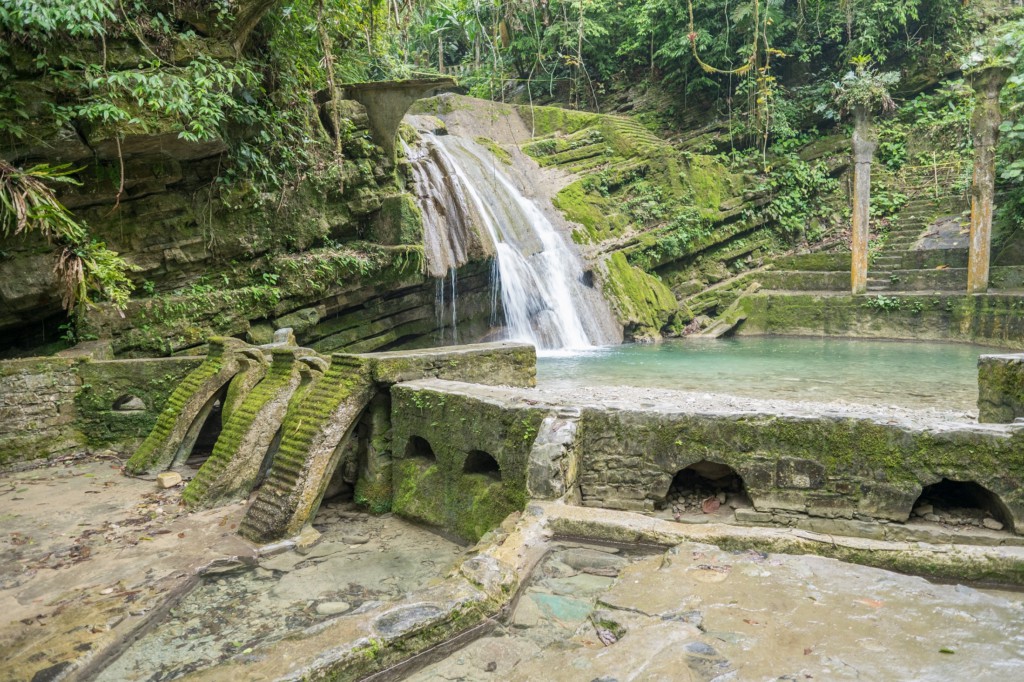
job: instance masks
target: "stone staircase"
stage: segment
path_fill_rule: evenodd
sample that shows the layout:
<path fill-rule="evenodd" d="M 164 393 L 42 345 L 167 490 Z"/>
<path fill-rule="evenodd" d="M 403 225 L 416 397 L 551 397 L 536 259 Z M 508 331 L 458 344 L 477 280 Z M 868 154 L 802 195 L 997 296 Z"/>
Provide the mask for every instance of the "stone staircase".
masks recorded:
<path fill-rule="evenodd" d="M 868 292 L 880 293 L 898 291 L 964 291 L 966 286 L 967 239 L 957 237 L 962 230 L 959 217 L 964 207 L 961 198 L 953 196 L 934 197 L 918 196 L 913 198 L 902 208 L 883 248 L 874 255 L 869 266 L 867 284 Z M 945 247 L 914 249 L 928 239 L 928 235 L 934 235 L 932 246 Z"/>

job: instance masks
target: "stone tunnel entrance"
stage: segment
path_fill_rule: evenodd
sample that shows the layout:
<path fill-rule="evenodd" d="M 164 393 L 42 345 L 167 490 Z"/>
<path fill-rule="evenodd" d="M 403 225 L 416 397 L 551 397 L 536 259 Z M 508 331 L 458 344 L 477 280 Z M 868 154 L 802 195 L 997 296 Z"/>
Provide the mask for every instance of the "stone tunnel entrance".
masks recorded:
<path fill-rule="evenodd" d="M 481 450 L 473 450 L 468 454 L 463 467 L 463 473 L 468 474 L 475 474 L 485 476 L 496 481 L 501 481 L 502 477 L 500 467 L 496 459 L 488 453 Z"/>
<path fill-rule="evenodd" d="M 729 512 L 738 507 L 748 507 L 750 503 L 742 477 L 732 468 L 724 464 L 703 460 L 682 469 L 675 474 L 665 498 L 658 503 L 659 508 L 671 510 L 674 515 L 724 512 Z"/>
<path fill-rule="evenodd" d="M 405 451 L 405 458 L 419 458 L 431 462 L 436 461 L 436 456 L 429 442 L 424 438 L 417 436 L 413 436 L 408 439 Z"/>
<path fill-rule="evenodd" d="M 969 526 L 984 527 L 993 530 L 1014 530 L 1012 516 L 997 495 L 977 483 L 956 481 L 944 478 L 937 483 L 925 486 L 912 511 L 911 520 L 918 519 L 958 526 Z"/>
<path fill-rule="evenodd" d="M 187 435 L 175 460 L 176 465 L 180 464 L 190 469 L 198 470 L 210 457 L 223 428 L 223 408 L 229 384 L 225 384 L 208 402 L 200 411 L 190 428 Z"/>

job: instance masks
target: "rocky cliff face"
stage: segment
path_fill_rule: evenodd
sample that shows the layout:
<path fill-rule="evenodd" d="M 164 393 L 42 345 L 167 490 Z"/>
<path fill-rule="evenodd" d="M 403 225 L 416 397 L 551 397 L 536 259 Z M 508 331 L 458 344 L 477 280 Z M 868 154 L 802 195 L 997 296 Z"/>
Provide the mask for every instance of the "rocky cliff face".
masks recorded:
<path fill-rule="evenodd" d="M 75 40 L 33 56 L 31 46 L 13 45 L 0 64 L 25 120 L 21 135 L 0 135 L 0 157 L 23 169 L 39 164 L 73 164 L 80 186 L 62 186 L 59 198 L 96 239 L 121 255 L 131 266 L 135 292 L 124 312 L 104 303 L 80 310 L 73 326 L 62 306 L 54 271 L 55 249 L 37 234 L 0 237 L 0 353 L 40 352 L 74 326 L 78 338 L 109 337 L 119 355 L 170 354 L 198 346 L 211 334 L 230 334 L 262 342 L 274 326 L 293 326 L 302 343 L 314 343 L 326 350 L 372 350 L 437 343 L 445 327 L 435 314 L 435 282 L 424 275 L 420 216 L 406 189 L 410 174 L 402 162 L 396 169 L 370 137 L 365 109 L 354 101 L 339 101 L 338 112 L 345 134 L 339 161 L 335 154 L 328 92 L 311 99 L 302 114 L 307 120 L 306 164 L 290 174 L 282 168 L 274 186 L 256 182 L 246 165 L 246 151 L 264 144 L 260 130 L 233 124 L 195 140 L 179 116 L 140 109 L 131 120 L 110 125 L 53 115 L 70 97 L 62 82 L 82 76 L 81 64 L 101 64 L 109 78 L 158 78 L 206 60 L 230 67 L 244 50 L 247 15 L 272 3 L 238 3 L 239 16 L 225 28 L 193 7 L 174 9 L 180 31 L 161 43 L 141 41 L 130 35 Z M 464 301 L 459 314 L 467 329 L 482 337 L 490 314 L 487 262 L 480 256 L 457 280 Z M 244 101 L 249 92 L 236 84 L 230 96 Z"/>

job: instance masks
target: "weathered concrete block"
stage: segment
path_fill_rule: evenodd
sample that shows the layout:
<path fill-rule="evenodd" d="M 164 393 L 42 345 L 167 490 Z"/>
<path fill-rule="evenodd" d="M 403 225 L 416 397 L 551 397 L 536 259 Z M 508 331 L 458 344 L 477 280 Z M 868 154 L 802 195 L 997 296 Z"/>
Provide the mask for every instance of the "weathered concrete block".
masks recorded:
<path fill-rule="evenodd" d="M 981 355 L 978 361 L 978 380 L 979 396 L 978 400 L 979 422 L 986 423 L 1010 423 L 1019 418 L 1024 418 L 1024 354 L 1005 354 L 1001 355 Z"/>
<path fill-rule="evenodd" d="M 492 398 L 473 393 L 474 387 L 465 384 L 429 380 L 393 386 L 392 401 L 394 512 L 405 517 L 447 529 L 469 540 L 476 540 L 500 523 L 509 513 L 522 509 L 527 499 L 527 479 L 531 450 L 542 423 L 551 411 L 541 406 L 525 405 L 495 391 Z M 490 468 L 477 465 L 491 462 Z"/>

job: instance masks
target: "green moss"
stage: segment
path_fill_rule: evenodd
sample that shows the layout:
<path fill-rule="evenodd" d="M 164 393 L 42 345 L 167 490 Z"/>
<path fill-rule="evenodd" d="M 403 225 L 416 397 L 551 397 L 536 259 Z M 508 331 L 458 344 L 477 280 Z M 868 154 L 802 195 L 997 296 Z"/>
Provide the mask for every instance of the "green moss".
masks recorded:
<path fill-rule="evenodd" d="M 917 295 L 900 295 L 887 310 L 874 305 L 865 305 L 871 298 L 861 296 L 821 296 L 810 294 L 756 294 L 751 297 L 748 318 L 740 330 L 741 334 L 827 335 L 866 338 L 883 338 L 967 341 L 997 345 L 1006 348 L 1024 349 L 1024 310 L 1017 297 L 1010 295 L 975 296 L 942 294 L 923 294 Z"/>
<path fill-rule="evenodd" d="M 481 136 L 476 138 L 476 142 L 488 149 L 499 161 L 506 165 L 511 165 L 512 159 L 509 152 L 492 139 Z"/>
<path fill-rule="evenodd" d="M 508 410 L 496 405 L 486 405 L 464 396 L 434 393 L 426 390 L 408 388 L 400 384 L 392 389 L 393 410 L 394 454 L 393 476 L 395 493 L 392 509 L 399 515 L 448 530 L 470 541 L 476 541 L 500 523 L 507 515 L 524 507 L 527 498 L 526 483 L 528 455 L 546 411 L 536 409 Z M 463 470 L 466 459 L 473 450 L 487 452 L 499 464 L 500 474 L 468 473 Z M 405 445 L 412 436 L 423 438 L 433 447 L 436 461 L 418 457 L 404 457 Z"/>
<path fill-rule="evenodd" d="M 181 423 L 183 413 L 195 402 L 197 392 L 204 390 L 216 379 L 230 362 L 225 346 L 226 342 L 239 343 L 232 339 L 211 339 L 210 351 L 203 362 L 175 385 L 152 429 L 139 448 L 125 465 L 127 471 L 134 474 L 140 474 L 168 464 L 178 444 L 175 440 L 183 437 L 189 424 Z"/>
<path fill-rule="evenodd" d="M 567 219 L 582 226 L 583 230 L 576 241 L 580 243 L 596 243 L 619 234 L 628 224 L 628 219 L 619 209 L 619 202 L 612 198 L 594 194 L 587 191 L 583 179 L 569 184 L 556 195 L 553 202 L 555 206 L 563 212 Z"/>
<path fill-rule="evenodd" d="M 643 458 L 665 473 L 664 490 L 650 490 L 650 495 L 664 495 L 673 472 L 705 458 L 733 467 L 741 476 L 756 506 L 759 499 L 783 499 L 801 507 L 822 504 L 883 518 L 904 520 L 924 484 L 942 479 L 974 481 L 992 490 L 1019 518 L 1024 516 L 1024 434 L 1012 438 L 967 429 L 948 432 L 912 431 L 900 426 L 852 418 L 798 418 L 760 415 L 727 417 L 649 413 L 594 412 L 586 414 L 580 426 L 580 452 L 595 453 L 593 461 L 584 455 L 583 470 L 594 472 L 609 443 L 628 442 L 631 451 L 644 453 Z M 605 474 L 584 473 L 584 485 L 619 485 L 630 499 L 643 499 L 650 482 L 630 477 L 604 480 Z"/>
<path fill-rule="evenodd" d="M 636 339 L 656 339 L 672 315 L 681 309 L 674 296 L 664 283 L 641 270 L 629 264 L 624 254 L 616 251 L 606 261 L 606 271 L 603 289 L 619 318 L 627 329 L 627 333 Z"/>
<path fill-rule="evenodd" d="M 401 245 L 420 246 L 423 242 L 423 229 L 422 216 L 413 196 L 409 192 L 382 198 L 380 211 L 373 217 L 367 239 L 380 245 Z"/>
<path fill-rule="evenodd" d="M 151 431 L 173 392 L 202 361 L 196 358 L 170 358 L 155 360 L 84 362 L 78 368 L 83 386 L 75 397 L 76 419 L 88 445 L 96 448 L 107 447 L 115 444 L 134 446 Z M 113 410 L 114 403 L 123 396 L 134 396 L 141 399 L 147 409 L 137 413 Z"/>
<path fill-rule="evenodd" d="M 979 421 L 986 423 L 1010 423 L 1020 417 L 1024 417 L 1024 363 L 1018 359 L 1000 358 L 981 358 L 979 362 Z"/>
<path fill-rule="evenodd" d="M 727 198 L 734 197 L 741 189 L 741 184 L 727 168 L 711 156 L 694 154 L 689 157 L 685 173 L 686 179 L 692 191 L 694 203 L 704 216 L 713 217 L 719 213 L 723 201 Z"/>

